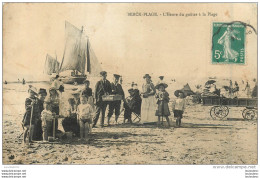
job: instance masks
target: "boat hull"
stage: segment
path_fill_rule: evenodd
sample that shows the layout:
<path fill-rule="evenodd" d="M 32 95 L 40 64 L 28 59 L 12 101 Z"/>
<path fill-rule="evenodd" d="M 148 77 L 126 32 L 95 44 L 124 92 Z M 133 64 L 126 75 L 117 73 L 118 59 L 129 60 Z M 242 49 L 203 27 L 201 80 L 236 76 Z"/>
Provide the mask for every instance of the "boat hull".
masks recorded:
<path fill-rule="evenodd" d="M 81 76 L 79 77 L 60 77 L 61 81 L 65 84 L 75 84 L 75 83 L 79 84 L 83 84 L 84 80 L 86 80 L 86 76 Z"/>

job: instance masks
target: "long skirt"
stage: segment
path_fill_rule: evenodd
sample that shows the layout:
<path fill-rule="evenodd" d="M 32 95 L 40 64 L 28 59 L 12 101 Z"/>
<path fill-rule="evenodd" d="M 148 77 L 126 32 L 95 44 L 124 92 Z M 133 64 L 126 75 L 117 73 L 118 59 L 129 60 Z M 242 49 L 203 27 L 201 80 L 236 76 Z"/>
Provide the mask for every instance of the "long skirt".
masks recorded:
<path fill-rule="evenodd" d="M 141 112 L 141 121 L 142 123 L 146 123 L 157 122 L 158 118 L 158 117 L 155 116 L 155 112 L 157 109 L 156 98 L 153 96 L 149 96 L 148 98 L 144 98 L 142 99 Z"/>

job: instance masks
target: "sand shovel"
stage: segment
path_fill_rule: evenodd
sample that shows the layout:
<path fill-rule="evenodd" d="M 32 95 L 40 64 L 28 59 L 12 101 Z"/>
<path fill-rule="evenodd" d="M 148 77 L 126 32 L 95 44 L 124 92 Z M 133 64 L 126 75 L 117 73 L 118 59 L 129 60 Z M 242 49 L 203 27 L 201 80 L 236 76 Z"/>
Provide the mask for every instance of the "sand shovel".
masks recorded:
<path fill-rule="evenodd" d="M 55 119 L 54 117 L 53 124 L 53 137 L 49 136 L 48 139 L 49 142 L 54 142 L 55 140 Z"/>

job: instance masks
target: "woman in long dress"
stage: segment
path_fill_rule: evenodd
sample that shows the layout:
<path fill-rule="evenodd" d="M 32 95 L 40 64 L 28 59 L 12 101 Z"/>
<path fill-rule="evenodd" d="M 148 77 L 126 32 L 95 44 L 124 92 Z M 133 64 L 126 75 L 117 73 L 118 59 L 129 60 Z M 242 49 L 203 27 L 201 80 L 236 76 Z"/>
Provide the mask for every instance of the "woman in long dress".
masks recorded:
<path fill-rule="evenodd" d="M 223 45 L 223 49 L 224 55 L 223 53 L 223 58 L 227 60 L 232 59 L 230 60 L 235 60 L 235 62 L 236 62 L 239 55 L 240 54 L 236 51 L 232 49 L 231 48 L 231 38 L 233 38 L 237 40 L 241 40 L 241 39 L 236 37 L 235 34 L 236 31 L 232 30 L 230 24 L 229 26 L 228 24 L 227 29 L 218 41 L 219 44 Z"/>
<path fill-rule="evenodd" d="M 154 114 L 157 108 L 156 102 L 156 98 L 154 96 L 156 92 L 155 88 L 151 80 L 151 76 L 149 74 L 145 74 L 145 76 L 143 77 L 145 80 L 145 82 L 142 87 L 142 97 L 141 114 L 141 121 L 142 123 L 157 122 L 157 118 Z"/>

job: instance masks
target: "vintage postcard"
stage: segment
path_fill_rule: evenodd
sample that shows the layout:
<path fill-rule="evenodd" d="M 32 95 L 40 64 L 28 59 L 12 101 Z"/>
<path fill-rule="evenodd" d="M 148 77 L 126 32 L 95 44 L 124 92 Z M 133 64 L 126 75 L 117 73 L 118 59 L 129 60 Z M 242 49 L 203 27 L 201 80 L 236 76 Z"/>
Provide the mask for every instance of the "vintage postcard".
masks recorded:
<path fill-rule="evenodd" d="M 3 78 L 2 159 L 3 165 L 52 165 L 56 164 L 75 165 L 105 165 L 109 164 L 140 165 L 254 165 L 258 165 L 258 117 L 257 38 L 258 34 L 257 21 L 257 3 L 3 3 Z"/>

